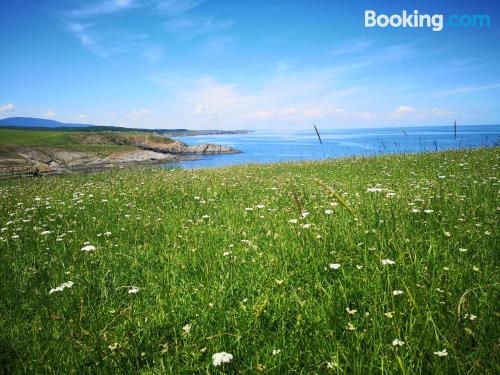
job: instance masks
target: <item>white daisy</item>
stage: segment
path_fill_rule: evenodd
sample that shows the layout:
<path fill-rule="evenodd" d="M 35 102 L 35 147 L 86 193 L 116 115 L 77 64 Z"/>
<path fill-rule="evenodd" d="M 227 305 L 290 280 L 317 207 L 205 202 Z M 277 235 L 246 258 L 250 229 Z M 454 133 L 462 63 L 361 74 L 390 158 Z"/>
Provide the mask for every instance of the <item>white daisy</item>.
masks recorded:
<path fill-rule="evenodd" d="M 382 265 L 394 265 L 396 262 L 390 259 L 384 259 L 381 261 Z"/>
<path fill-rule="evenodd" d="M 403 341 L 398 339 L 394 339 L 392 342 L 392 345 L 395 346 L 402 346 L 406 343 Z"/>
<path fill-rule="evenodd" d="M 59 286 L 55 288 L 52 288 L 49 292 L 49 294 L 51 294 L 55 292 L 58 292 L 62 291 L 66 288 L 70 288 L 75 284 L 71 281 L 69 281 L 64 283 L 63 283 Z"/>
<path fill-rule="evenodd" d="M 83 247 L 82 246 L 81 251 L 89 252 L 97 250 L 96 249 L 96 247 L 92 245 L 87 245 Z"/>
<path fill-rule="evenodd" d="M 444 349 L 440 351 L 435 351 L 434 354 L 441 357 L 446 356 L 448 355 L 447 350 L 448 349 Z"/>
<path fill-rule="evenodd" d="M 233 355 L 229 353 L 224 352 L 221 352 L 213 354 L 212 358 L 214 367 L 215 366 L 218 366 L 224 363 L 228 363 L 233 359 Z"/>

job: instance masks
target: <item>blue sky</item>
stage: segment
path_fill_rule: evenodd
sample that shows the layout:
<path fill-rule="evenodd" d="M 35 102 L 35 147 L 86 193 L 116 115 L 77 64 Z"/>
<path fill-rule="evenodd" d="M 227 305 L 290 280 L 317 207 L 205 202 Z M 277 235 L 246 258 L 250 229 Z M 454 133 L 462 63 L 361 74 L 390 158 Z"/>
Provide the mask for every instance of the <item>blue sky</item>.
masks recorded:
<path fill-rule="evenodd" d="M 461 124 L 500 124 L 500 3 L 496 1 L 321 1 L 111 0 L 64 1 L 2 0 L 0 7 L 0 117 L 23 116 L 43 117 L 62 121 L 153 128 L 229 129 L 244 128 L 290 129 L 309 128 L 314 122 L 322 128 L 433 125 L 450 124 L 456 119 Z M 364 12 L 368 8 L 389 15 L 417 9 L 422 14 L 488 14 L 491 18 L 491 27 L 445 28 L 438 33 L 426 28 L 364 28 Z"/>

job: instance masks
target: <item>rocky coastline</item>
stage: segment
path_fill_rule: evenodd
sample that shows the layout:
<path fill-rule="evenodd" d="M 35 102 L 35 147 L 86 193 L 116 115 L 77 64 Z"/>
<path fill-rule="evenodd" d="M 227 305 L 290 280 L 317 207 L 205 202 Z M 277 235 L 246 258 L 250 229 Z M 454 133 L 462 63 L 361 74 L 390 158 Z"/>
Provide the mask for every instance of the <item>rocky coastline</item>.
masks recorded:
<path fill-rule="evenodd" d="M 139 139 L 131 144 L 137 148 L 133 150 L 112 152 L 105 154 L 97 152 L 84 152 L 55 147 L 9 145 L 6 149 L 9 154 L 0 156 L 0 177 L 23 176 L 34 176 L 69 173 L 84 171 L 89 171 L 137 165 L 157 164 L 187 160 L 196 160 L 201 155 L 235 153 L 241 152 L 233 148 L 212 144 L 206 144 L 191 146 L 179 141 L 173 141 L 169 143 L 156 142 L 146 139 Z"/>

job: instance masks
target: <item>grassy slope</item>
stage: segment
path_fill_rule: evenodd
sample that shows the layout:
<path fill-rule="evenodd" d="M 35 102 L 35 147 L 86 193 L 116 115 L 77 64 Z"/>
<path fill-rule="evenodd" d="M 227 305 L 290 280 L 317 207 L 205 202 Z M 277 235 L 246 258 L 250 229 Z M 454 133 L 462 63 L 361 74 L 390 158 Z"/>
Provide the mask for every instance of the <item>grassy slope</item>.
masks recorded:
<path fill-rule="evenodd" d="M 136 137 L 152 140 L 156 142 L 167 143 L 172 140 L 146 133 L 136 132 L 73 132 L 63 131 L 41 130 L 32 131 L 28 130 L 6 129 L 0 129 L 0 148 L 4 145 L 14 144 L 17 145 L 43 147 L 57 147 L 76 151 L 99 152 L 104 153 L 118 151 L 129 151 L 137 148 L 131 144 L 131 138 Z"/>
<path fill-rule="evenodd" d="M 87 373 L 253 373 L 259 368 L 268 373 L 379 373 L 487 374 L 498 373 L 499 304 L 498 273 L 498 170 L 500 148 L 429 154 L 348 159 L 335 161 L 238 167 L 213 170 L 133 171 L 6 181 L 0 182 L 0 246 L 0 354 L 3 368 L 13 372 L 82 374 Z M 353 216 L 339 205 L 315 182 L 314 176 L 336 186 L 356 212 Z M 300 215 L 289 190 L 293 180 L 301 206 L 311 214 L 296 224 L 288 222 Z M 212 367 L 211 354 L 222 351 L 233 353 L 233 361 L 223 367 Z M 74 287 L 48 295 L 49 290 L 71 279 Z M 98 249 L 90 253 L 80 251 L 86 240 Z M 366 192 L 376 185 L 389 190 L 377 193 Z M 402 347 L 391 345 L 394 338 L 406 342 Z M 448 355 L 441 357 L 432 353 L 446 348 Z M 131 286 L 139 287 L 139 294 L 127 293 Z M 386 258 L 396 261 L 394 265 L 381 265 Z M 329 269 L 331 263 L 341 264 L 338 270 Z M 185 324 L 192 325 L 189 334 L 183 331 Z M 465 313 L 476 315 L 477 319 L 464 318 Z M 345 309 L 357 310 L 352 316 Z"/>

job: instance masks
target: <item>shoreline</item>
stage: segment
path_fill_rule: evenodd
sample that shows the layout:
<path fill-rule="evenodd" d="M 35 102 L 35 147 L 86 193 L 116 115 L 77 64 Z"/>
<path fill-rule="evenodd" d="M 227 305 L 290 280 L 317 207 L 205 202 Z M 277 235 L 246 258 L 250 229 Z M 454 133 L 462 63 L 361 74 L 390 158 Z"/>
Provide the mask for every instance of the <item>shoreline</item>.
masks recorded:
<path fill-rule="evenodd" d="M 187 161 L 192 161 L 203 160 L 203 158 L 185 154 L 187 155 L 171 155 L 166 159 L 154 159 L 138 161 L 139 160 L 93 164 L 86 164 L 76 165 L 66 169 L 62 170 L 45 171 L 40 173 L 35 173 L 31 172 L 10 174 L 6 173 L 2 173 L 2 166 L 0 163 L 0 180 L 35 177 L 50 176 L 59 176 L 90 173 L 96 173 L 115 170 L 131 170 L 135 168 L 153 168 L 157 166 L 172 163 L 181 163 Z M 465 148 L 454 148 L 439 150 L 427 150 L 414 152 L 396 153 L 382 153 L 367 155 L 360 154 L 319 159 L 288 160 L 280 161 L 258 162 L 249 162 L 234 164 L 188 168 L 180 168 L 183 169 L 193 169 L 202 171 L 211 170 L 223 170 L 227 168 L 256 167 L 271 167 L 279 165 L 288 165 L 292 166 L 339 161 L 354 159 L 360 160 L 374 159 L 384 157 L 390 157 L 416 155 L 427 155 L 440 154 L 452 152 L 459 152 L 476 151 L 496 148 L 500 146 L 496 145 Z"/>

